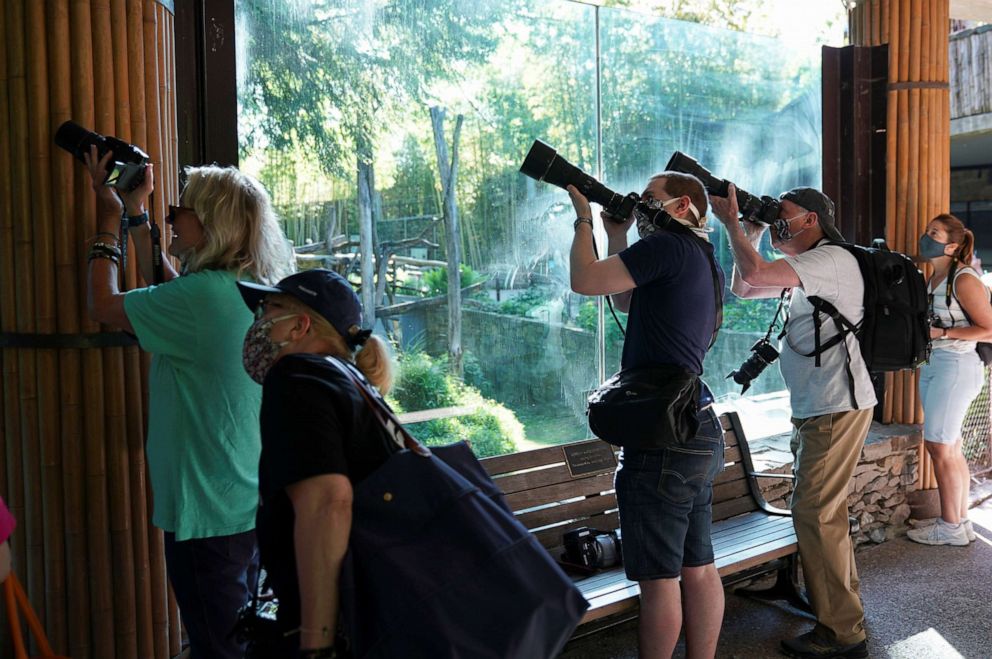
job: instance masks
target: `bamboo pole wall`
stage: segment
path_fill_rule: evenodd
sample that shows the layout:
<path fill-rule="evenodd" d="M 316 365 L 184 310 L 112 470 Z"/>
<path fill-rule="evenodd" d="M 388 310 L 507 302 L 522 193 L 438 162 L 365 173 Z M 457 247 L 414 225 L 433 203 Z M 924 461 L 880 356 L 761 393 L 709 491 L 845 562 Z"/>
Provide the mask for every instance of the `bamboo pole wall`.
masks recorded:
<path fill-rule="evenodd" d="M 850 13 L 851 42 L 856 45 L 889 44 L 889 78 L 887 136 L 887 197 L 886 238 L 892 249 L 909 254 L 917 253 L 917 241 L 931 218 L 950 209 L 950 105 L 948 55 L 950 25 L 949 0 L 871 0 L 858 3 Z M 918 395 L 918 372 L 887 374 L 883 418 L 886 423 L 923 423 L 923 411 Z M 936 487 L 931 460 L 921 445 L 920 454 L 920 488 L 927 489 Z"/>
<path fill-rule="evenodd" d="M 95 233 L 95 202 L 84 168 L 52 143 L 56 127 L 70 119 L 101 134 L 114 135 L 144 147 L 154 164 L 157 190 L 149 209 L 161 226 L 166 204 L 178 199 L 178 173 L 174 78 L 174 19 L 170 10 L 155 0 L 5 0 L 0 9 L 0 166 L 0 329 L 5 339 L 0 355 L 0 491 L 20 523 L 11 541 L 16 571 L 47 630 L 55 652 L 75 658 L 166 658 L 179 653 L 179 613 L 168 589 L 161 532 L 149 526 L 151 504 L 144 456 L 148 363 L 136 346 L 90 348 L 85 339 L 109 329 L 94 324 L 85 314 L 86 239 Z M 132 257 L 125 277 L 129 288 L 141 284 Z M 8 633 L 0 634 L 0 657 L 12 657 Z"/>

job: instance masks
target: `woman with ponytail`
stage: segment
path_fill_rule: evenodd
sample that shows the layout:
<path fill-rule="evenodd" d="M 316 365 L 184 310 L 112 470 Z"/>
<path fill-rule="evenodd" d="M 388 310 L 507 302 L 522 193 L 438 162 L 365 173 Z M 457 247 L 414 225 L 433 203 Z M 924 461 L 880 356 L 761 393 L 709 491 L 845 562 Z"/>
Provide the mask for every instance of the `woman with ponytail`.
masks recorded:
<path fill-rule="evenodd" d="M 384 395 L 392 383 L 393 368 L 387 345 L 363 326 L 360 301 L 347 280 L 335 272 L 317 269 L 291 275 L 272 287 L 244 281 L 238 284 L 243 299 L 257 318 L 245 336 L 243 361 L 246 372 L 264 388 L 260 416 L 262 444 L 259 472 L 260 503 L 257 516 L 257 531 L 262 563 L 268 573 L 268 582 L 279 601 L 277 618 L 283 645 L 277 656 L 315 658 L 336 656 L 334 643 L 338 613 L 338 582 L 351 528 L 353 488 L 400 448 L 380 424 L 352 380 L 334 361 L 351 364 Z"/>
<path fill-rule="evenodd" d="M 924 444 L 932 459 L 938 484 L 941 514 L 932 525 L 910 530 L 907 535 L 912 540 L 923 544 L 963 546 L 976 539 L 968 514 L 970 472 L 962 450 L 961 426 L 970 403 L 981 391 L 985 378 L 984 366 L 976 351 L 976 342 L 992 340 L 992 311 L 988 290 L 980 279 L 980 274 L 971 267 L 974 249 L 974 236 L 959 219 L 949 214 L 942 214 L 931 220 L 919 243 L 920 257 L 929 261 L 933 273 L 929 279 L 932 351 L 931 360 L 920 369 L 920 396 L 924 412 Z"/>

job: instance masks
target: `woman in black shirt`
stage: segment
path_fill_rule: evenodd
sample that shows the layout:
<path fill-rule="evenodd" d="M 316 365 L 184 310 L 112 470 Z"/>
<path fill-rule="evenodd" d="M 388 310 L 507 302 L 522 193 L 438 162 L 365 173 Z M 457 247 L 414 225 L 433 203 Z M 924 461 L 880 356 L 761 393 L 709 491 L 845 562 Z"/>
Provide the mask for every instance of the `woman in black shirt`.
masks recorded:
<path fill-rule="evenodd" d="M 310 270 L 287 277 L 273 287 L 239 281 L 240 292 L 257 319 L 245 336 L 244 357 L 245 371 L 264 386 L 260 418 L 262 443 L 259 471 L 260 502 L 257 515 L 257 532 L 262 562 L 279 603 L 278 618 L 280 628 L 287 632 L 287 651 L 308 658 L 335 656 L 333 644 L 338 616 L 339 577 L 350 534 L 353 488 L 399 448 L 380 425 L 349 376 L 328 359 L 333 358 L 352 363 L 383 394 L 391 386 L 393 369 L 386 344 L 361 327 L 362 307 L 349 282 L 336 273 L 328 270 Z"/>

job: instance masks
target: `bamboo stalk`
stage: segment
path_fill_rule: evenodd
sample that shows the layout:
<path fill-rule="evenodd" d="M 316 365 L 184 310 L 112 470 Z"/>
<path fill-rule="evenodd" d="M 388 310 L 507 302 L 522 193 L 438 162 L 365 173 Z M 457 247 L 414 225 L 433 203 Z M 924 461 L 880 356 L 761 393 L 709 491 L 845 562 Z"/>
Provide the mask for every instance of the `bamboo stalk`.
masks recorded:
<path fill-rule="evenodd" d="M 42 575 L 35 591 L 44 590 L 44 597 L 35 601 L 44 602 L 43 616 L 51 638 L 60 648 L 66 644 L 66 623 L 63 517 L 62 512 L 61 449 L 59 441 L 57 398 L 43 394 L 38 401 L 39 420 L 37 508 L 40 512 L 42 561 L 37 561 Z M 35 289 L 37 330 L 43 334 L 56 332 L 56 308 L 54 270 L 55 261 L 53 228 L 55 224 L 50 186 L 41 182 L 51 179 L 51 132 L 44 121 L 30 121 L 30 143 L 32 156 L 29 162 L 33 182 L 34 214 L 32 225 L 35 267 Z M 28 40 L 29 104 L 32 117 L 50 117 L 47 39 L 45 9 L 41 3 L 27 3 L 27 32 L 33 36 Z M 56 390 L 58 377 L 58 358 L 55 350 L 38 350 L 37 354 L 38 388 L 45 393 Z"/>
<path fill-rule="evenodd" d="M 871 0 L 871 6 L 870 10 L 871 16 L 871 30 L 869 38 L 869 44 L 874 45 L 878 44 L 880 40 L 881 26 L 881 10 L 879 0 Z"/>

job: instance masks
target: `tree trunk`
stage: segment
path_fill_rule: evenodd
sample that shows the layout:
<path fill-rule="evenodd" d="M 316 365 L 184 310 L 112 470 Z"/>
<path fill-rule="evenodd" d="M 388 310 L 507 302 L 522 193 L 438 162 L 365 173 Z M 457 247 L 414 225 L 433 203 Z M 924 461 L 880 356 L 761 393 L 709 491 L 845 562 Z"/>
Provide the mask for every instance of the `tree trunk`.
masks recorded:
<path fill-rule="evenodd" d="M 452 140 L 450 160 L 444 134 L 445 109 L 433 106 L 430 111 L 443 197 L 443 209 L 446 239 L 448 286 L 448 308 L 449 370 L 458 377 L 462 377 L 461 314 L 461 280 L 460 276 L 461 250 L 461 240 L 455 195 L 457 176 L 459 137 L 464 118 L 462 114 L 457 115 Z"/>
<path fill-rule="evenodd" d="M 373 194 L 374 188 L 371 149 L 365 144 L 366 148 L 358 147 L 358 213 L 360 240 L 361 298 L 364 314 L 364 323 L 366 327 L 375 327 L 375 299 L 373 225 Z"/>

